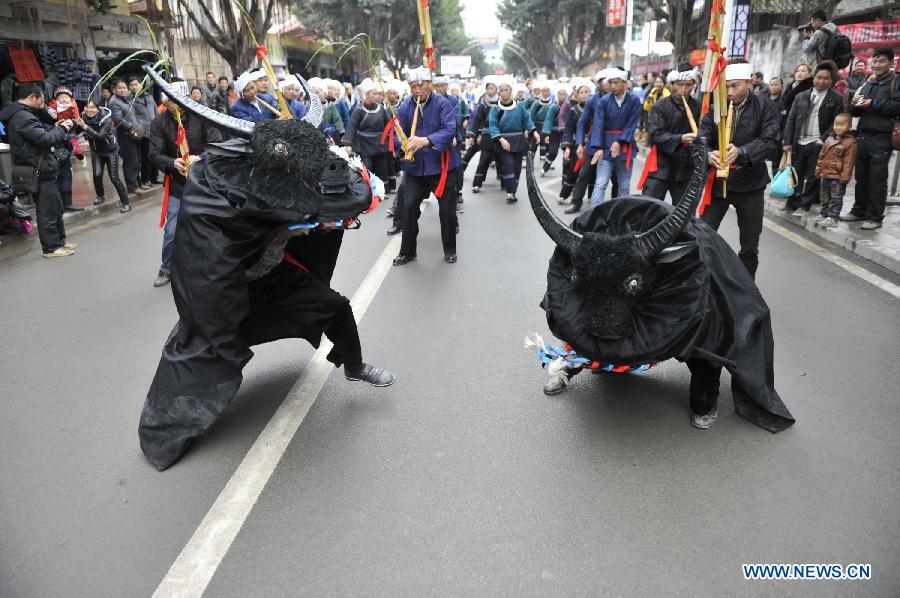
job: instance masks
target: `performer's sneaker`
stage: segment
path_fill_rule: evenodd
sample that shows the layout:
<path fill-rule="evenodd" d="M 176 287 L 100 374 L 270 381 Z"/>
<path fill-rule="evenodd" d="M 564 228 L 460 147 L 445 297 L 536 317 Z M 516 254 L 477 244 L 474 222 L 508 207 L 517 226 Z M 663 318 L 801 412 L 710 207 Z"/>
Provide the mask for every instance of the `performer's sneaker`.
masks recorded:
<path fill-rule="evenodd" d="M 457 262 L 457 254 L 455 253 L 448 253 L 450 254 L 445 254 L 444 259 L 445 263 L 452 264 Z"/>
<path fill-rule="evenodd" d="M 708 429 L 717 421 L 717 407 L 714 407 L 711 411 L 704 415 L 699 415 L 695 413 L 691 412 L 691 425 L 696 428 L 701 429 Z"/>
<path fill-rule="evenodd" d="M 510 194 L 508 193 L 506 197 L 506 200 L 508 204 L 516 203 L 517 202 L 517 198 L 514 194 Z"/>
<path fill-rule="evenodd" d="M 391 373 L 386 370 L 364 363 L 357 366 L 352 366 L 345 364 L 344 368 L 345 378 L 349 381 L 362 381 L 367 383 L 376 387 L 387 387 L 394 383 L 396 377 Z"/>
<path fill-rule="evenodd" d="M 417 255 L 407 255 L 401 254 L 394 258 L 393 262 L 393 266 L 401 266 L 406 264 L 416 259 Z"/>
<path fill-rule="evenodd" d="M 858 215 L 851 212 L 838 217 L 840 221 L 849 222 L 855 222 L 864 220 L 864 217 Z"/>
<path fill-rule="evenodd" d="M 471 189 L 472 193 L 476 194 L 480 192 L 480 187 L 476 186 L 473 186 Z"/>
<path fill-rule="evenodd" d="M 401 232 L 401 228 L 398 226 L 391 226 L 386 232 L 387 235 L 392 236 L 390 235 L 395 235 Z"/>
<path fill-rule="evenodd" d="M 570 199 L 569 198 L 565 198 L 561 197 L 557 199 L 557 201 L 559 205 L 565 205 L 569 203 Z"/>
<path fill-rule="evenodd" d="M 817 226 L 825 228 L 832 228 L 838 226 L 838 221 L 835 219 L 830 217 L 826 217 L 822 219 L 815 222 Z"/>
<path fill-rule="evenodd" d="M 577 213 L 581 211 L 581 206 L 579 205 L 575 205 L 573 204 L 563 212 L 566 214 L 573 214 Z"/>
<path fill-rule="evenodd" d="M 567 381 L 565 377 L 559 378 L 548 378 L 548 379 L 543 388 L 544 394 L 551 396 L 558 395 L 567 389 Z"/>
<path fill-rule="evenodd" d="M 171 279 L 169 274 L 159 271 L 157 276 L 153 284 L 154 287 L 161 287 L 169 284 Z"/>

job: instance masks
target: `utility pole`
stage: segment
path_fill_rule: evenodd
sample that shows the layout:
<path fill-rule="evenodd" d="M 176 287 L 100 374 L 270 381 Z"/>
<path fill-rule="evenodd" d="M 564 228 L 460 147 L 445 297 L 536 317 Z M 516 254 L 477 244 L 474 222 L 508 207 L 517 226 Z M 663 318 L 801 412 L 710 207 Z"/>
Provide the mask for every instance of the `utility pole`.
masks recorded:
<path fill-rule="evenodd" d="M 633 13 L 634 7 L 633 0 L 627 0 L 626 5 L 625 41 L 624 46 L 624 61 L 623 65 L 625 71 L 630 73 L 631 67 L 631 55 L 630 46 L 633 35 L 632 31 L 633 25 Z"/>

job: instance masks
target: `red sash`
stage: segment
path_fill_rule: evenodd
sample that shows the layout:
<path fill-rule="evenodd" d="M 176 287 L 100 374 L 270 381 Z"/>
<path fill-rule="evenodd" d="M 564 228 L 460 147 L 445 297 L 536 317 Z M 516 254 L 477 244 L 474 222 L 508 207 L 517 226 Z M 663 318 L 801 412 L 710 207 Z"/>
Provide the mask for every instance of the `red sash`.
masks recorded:
<path fill-rule="evenodd" d="M 169 201 L 170 193 L 171 174 L 166 174 L 164 180 L 164 193 L 162 203 L 159 226 L 160 228 L 164 228 L 166 220 L 167 209 Z"/>
<path fill-rule="evenodd" d="M 655 143 L 651 148 L 651 149 L 647 159 L 641 176 L 637 186 L 637 190 L 642 190 L 650 173 L 654 173 L 658 171 L 657 151 L 657 146 Z"/>
<path fill-rule="evenodd" d="M 438 185 L 434 192 L 435 196 L 439 199 L 441 198 L 444 192 L 447 179 L 450 160 L 450 150 L 448 146 L 441 154 L 441 173 Z"/>
<path fill-rule="evenodd" d="M 395 150 L 395 147 L 393 129 L 394 125 L 398 122 L 398 117 L 394 115 L 389 121 L 383 131 L 381 138 L 381 144 L 383 144 L 387 141 L 389 147 L 389 151 L 393 154 Z"/>

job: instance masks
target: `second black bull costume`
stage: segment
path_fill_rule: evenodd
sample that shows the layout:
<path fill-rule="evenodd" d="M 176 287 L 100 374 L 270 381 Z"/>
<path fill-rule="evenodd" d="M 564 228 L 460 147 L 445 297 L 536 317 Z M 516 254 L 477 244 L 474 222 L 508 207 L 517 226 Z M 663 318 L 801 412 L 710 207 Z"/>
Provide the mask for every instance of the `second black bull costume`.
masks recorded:
<path fill-rule="evenodd" d="M 527 162 L 527 179 L 530 202 L 540 224 L 556 245 L 547 273 L 547 291 L 541 304 L 553 335 L 568 342 L 566 348 L 548 347 L 537 334 L 525 345 L 536 350 L 551 375 L 544 389 L 548 395 L 563 392 L 569 379 L 583 369 L 620 372 L 639 371 L 671 358 L 686 362 L 692 374 L 690 389 L 691 425 L 708 429 L 716 420 L 721 368 L 731 372 L 734 408 L 740 416 L 774 433 L 789 427 L 795 421 L 774 388 L 773 341 L 769 310 L 752 278 L 730 246 L 708 225 L 692 217 L 702 196 L 707 166 L 707 151 L 702 139 L 692 144 L 693 171 L 686 191 L 673 206 L 648 197 L 634 195 L 608 200 L 577 218 L 570 229 L 547 207 L 534 174 L 531 154 Z"/>
<path fill-rule="evenodd" d="M 317 95 L 307 90 L 311 108 L 303 120 L 274 120 L 252 123 L 223 115 L 182 96 L 150 69 L 145 69 L 165 93 L 181 107 L 229 132 L 236 139 L 209 147 L 201 160 L 193 164 L 184 192 L 174 246 L 172 288 L 179 319 L 167 340 L 140 419 L 139 436 L 144 455 L 161 471 L 174 464 L 188 449 L 191 441 L 208 430 L 235 396 L 242 382 L 242 369 L 253 356 L 250 346 L 285 338 L 303 338 L 318 348 L 323 332 L 335 345 L 326 358 L 337 366 L 343 365 L 347 379 L 384 387 L 394 382 L 393 374 L 363 363 L 358 331 L 349 300 L 329 287 L 345 229 L 382 197 L 384 187 L 361 166 L 331 150 L 319 127 L 323 111 Z"/>

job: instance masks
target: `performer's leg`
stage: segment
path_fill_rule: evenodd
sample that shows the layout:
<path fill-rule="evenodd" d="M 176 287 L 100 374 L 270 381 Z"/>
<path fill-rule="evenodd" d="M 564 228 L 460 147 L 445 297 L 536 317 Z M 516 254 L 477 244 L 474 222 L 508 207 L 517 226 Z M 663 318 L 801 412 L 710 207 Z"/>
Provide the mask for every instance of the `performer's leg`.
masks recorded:
<path fill-rule="evenodd" d="M 511 154 L 513 165 L 513 172 L 514 176 L 512 184 L 512 193 L 514 197 L 516 195 L 521 175 L 524 157 L 524 152 L 517 152 Z"/>
<path fill-rule="evenodd" d="M 402 187 L 403 195 L 400 208 L 402 223 L 402 240 L 400 252 L 400 256 L 415 257 L 417 248 L 417 236 L 419 231 L 418 220 L 421 214 L 420 203 L 427 197 L 431 190 L 430 186 L 426 182 L 427 178 L 405 175 Z"/>
<path fill-rule="evenodd" d="M 445 258 L 456 255 L 456 226 L 457 222 L 455 194 L 450 182 L 455 178 L 456 171 L 451 171 L 448 175 L 447 185 L 441 198 L 438 198 L 438 205 L 440 225 L 443 250 Z"/>
<path fill-rule="evenodd" d="M 613 161 L 609 160 L 599 160 L 596 166 L 596 177 L 593 191 L 590 198 L 591 207 L 597 206 L 604 201 L 607 187 L 614 173 L 614 168 Z"/>
<path fill-rule="evenodd" d="M 721 223 L 729 208 L 729 203 L 727 199 L 713 196 L 710 204 L 706 206 L 701 218 L 701 220 L 717 231 Z"/>
<path fill-rule="evenodd" d="M 553 163 L 557 157 L 559 149 L 561 136 L 561 132 L 555 131 L 550 134 L 549 144 L 547 146 L 546 156 L 544 162 L 544 173 L 551 169 Z"/>
<path fill-rule="evenodd" d="M 670 186 L 669 182 L 665 180 L 652 177 L 648 177 L 641 191 L 642 194 L 663 201 Z"/>
<path fill-rule="evenodd" d="M 479 158 L 479 162 L 477 166 L 475 175 L 472 183 L 473 189 L 478 189 L 482 186 L 487 175 L 488 168 L 491 162 L 494 158 L 494 152 L 486 149 L 482 147 Z"/>
<path fill-rule="evenodd" d="M 730 200 L 735 206 L 738 221 L 740 249 L 738 255 L 753 279 L 758 268 L 759 240 L 763 229 L 764 199 L 763 190 L 745 193 L 733 192 L 729 194 Z"/>
<path fill-rule="evenodd" d="M 498 160 L 498 168 L 503 188 L 506 192 L 508 196 L 514 195 L 515 191 L 514 180 L 515 176 L 514 171 L 515 163 L 514 156 L 511 152 L 503 150 L 499 153 Z"/>
<path fill-rule="evenodd" d="M 703 359 L 687 359 L 687 365 L 691 372 L 690 395 L 691 424 L 695 427 L 703 429 L 709 428 L 717 419 L 717 405 L 720 382 L 720 376 L 722 367 Z"/>
<path fill-rule="evenodd" d="M 687 179 L 681 181 L 668 181 L 668 189 L 673 204 L 676 204 L 684 195 L 686 193 L 689 180 Z"/>

